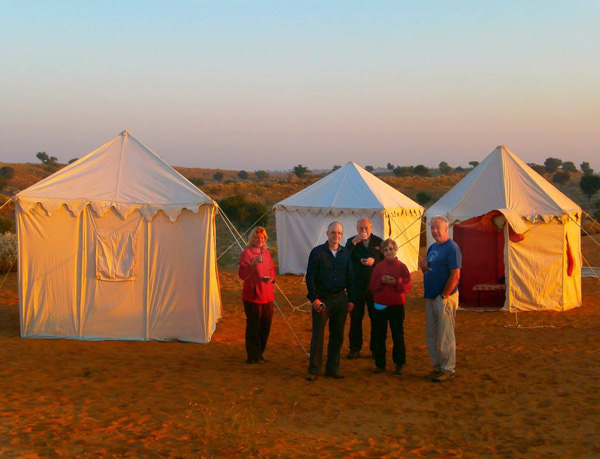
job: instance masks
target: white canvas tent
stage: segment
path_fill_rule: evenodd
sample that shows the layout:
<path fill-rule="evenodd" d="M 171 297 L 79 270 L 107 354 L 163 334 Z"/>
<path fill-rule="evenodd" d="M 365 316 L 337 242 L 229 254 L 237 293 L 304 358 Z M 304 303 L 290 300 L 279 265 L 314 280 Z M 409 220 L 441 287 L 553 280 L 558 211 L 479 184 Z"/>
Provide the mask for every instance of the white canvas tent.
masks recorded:
<path fill-rule="evenodd" d="M 215 203 L 132 135 L 126 131 L 93 152 L 16 195 L 21 337 L 56 337 L 89 340 L 97 339 L 209 341 L 221 314 L 215 255 Z"/>
<path fill-rule="evenodd" d="M 303 190 L 274 205 L 276 222 L 279 268 L 280 273 L 305 274 L 310 249 L 325 242 L 327 225 L 336 220 L 341 222 L 344 228 L 344 243 L 347 238 L 356 234 L 356 222 L 362 218 L 369 218 L 373 225 L 373 233 L 385 239 L 389 237 L 394 238 L 399 246 L 398 257 L 413 271 L 417 270 L 420 226 L 420 222 L 424 209 L 418 204 L 353 162 L 350 162 Z"/>
<path fill-rule="evenodd" d="M 580 234 L 581 208 L 528 166 L 505 146 L 499 146 L 442 198 L 427 210 L 425 215 L 428 222 L 434 215 L 443 215 L 450 221 L 452 238 L 459 244 L 463 253 L 463 268 L 461 272 L 460 291 L 461 304 L 479 294 L 473 291 L 473 286 L 481 284 L 498 284 L 507 286 L 502 309 L 513 311 L 540 310 L 564 310 L 581 306 L 581 243 Z M 428 226 L 427 236 L 428 246 L 433 242 Z"/>

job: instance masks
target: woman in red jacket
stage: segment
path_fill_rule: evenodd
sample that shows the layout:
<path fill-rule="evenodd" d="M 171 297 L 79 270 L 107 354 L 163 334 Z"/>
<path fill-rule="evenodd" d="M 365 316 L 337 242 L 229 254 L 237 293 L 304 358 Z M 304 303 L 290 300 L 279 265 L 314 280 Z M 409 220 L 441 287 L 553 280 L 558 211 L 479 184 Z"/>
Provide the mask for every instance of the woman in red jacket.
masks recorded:
<path fill-rule="evenodd" d="M 404 294 L 411 291 L 411 281 L 410 274 L 406 265 L 397 259 L 396 255 L 398 247 L 395 241 L 387 238 L 381 245 L 381 249 L 384 259 L 376 265 L 372 273 L 369 286 L 374 298 L 374 308 L 375 358 L 376 366 L 375 373 L 381 373 L 385 371 L 386 363 L 386 339 L 388 323 L 391 331 L 393 342 L 393 360 L 396 365 L 395 374 L 402 375 L 402 368 L 406 362 L 406 352 L 403 326 L 405 315 L 405 299 Z"/>
<path fill-rule="evenodd" d="M 243 282 L 242 298 L 244 305 L 246 317 L 246 339 L 247 363 L 253 364 L 266 362 L 263 356 L 270 331 L 273 313 L 275 270 L 271 256 L 265 245 L 268 236 L 265 228 L 259 226 L 252 230 L 248 246 L 241 254 L 238 273 Z"/>

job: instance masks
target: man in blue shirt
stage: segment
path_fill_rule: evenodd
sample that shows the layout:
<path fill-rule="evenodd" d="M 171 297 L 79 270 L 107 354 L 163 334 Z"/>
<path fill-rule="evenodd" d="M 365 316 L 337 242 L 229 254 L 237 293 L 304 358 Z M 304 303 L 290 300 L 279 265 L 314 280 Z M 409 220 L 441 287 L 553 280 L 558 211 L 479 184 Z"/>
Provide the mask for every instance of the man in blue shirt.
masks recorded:
<path fill-rule="evenodd" d="M 354 278 L 350 254 L 346 248 L 340 245 L 343 234 L 343 226 L 338 222 L 332 222 L 329 226 L 327 232 L 327 242 L 312 249 L 309 258 L 306 276 L 306 282 L 308 293 L 307 297 L 312 303 L 312 333 L 309 364 L 307 380 L 313 381 L 317 379 L 322 363 L 325 326 L 329 320 L 329 340 L 325 375 L 337 379 L 343 378 L 339 371 L 341 349 L 343 342 L 344 329 L 347 313 L 352 311 L 354 304 Z"/>
<path fill-rule="evenodd" d="M 443 382 L 452 380 L 455 376 L 456 355 L 456 344 L 454 331 L 456 311 L 458 307 L 458 284 L 462 262 L 462 256 L 459 246 L 449 237 L 448 228 L 448 220 L 441 216 L 435 216 L 430 223 L 431 234 L 436 242 L 429 247 L 427 253 L 427 260 L 420 261 L 419 265 L 424 274 L 424 294 L 426 301 L 426 341 L 434 369 L 430 376 L 433 382 Z"/>

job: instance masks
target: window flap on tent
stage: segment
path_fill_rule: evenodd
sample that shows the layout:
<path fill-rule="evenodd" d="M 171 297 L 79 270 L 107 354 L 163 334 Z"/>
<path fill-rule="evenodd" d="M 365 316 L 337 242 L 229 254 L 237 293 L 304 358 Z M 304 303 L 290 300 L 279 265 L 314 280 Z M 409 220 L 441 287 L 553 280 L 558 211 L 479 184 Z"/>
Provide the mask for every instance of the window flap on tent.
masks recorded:
<path fill-rule="evenodd" d="M 122 281 L 135 280 L 135 232 L 114 231 L 116 232 L 96 232 L 96 276 L 98 280 L 111 281 Z"/>

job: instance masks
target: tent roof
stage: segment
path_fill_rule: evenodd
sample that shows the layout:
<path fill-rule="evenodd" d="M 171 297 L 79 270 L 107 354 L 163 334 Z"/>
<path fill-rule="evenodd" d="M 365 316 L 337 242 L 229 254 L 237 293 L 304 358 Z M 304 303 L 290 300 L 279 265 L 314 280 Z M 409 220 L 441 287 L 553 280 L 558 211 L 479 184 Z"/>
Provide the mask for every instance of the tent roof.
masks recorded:
<path fill-rule="evenodd" d="M 334 214 L 344 210 L 359 211 L 375 211 L 387 209 L 402 209 L 406 212 L 420 215 L 424 209 L 418 204 L 353 162 L 348 162 L 347 164 L 333 172 L 301 191 L 281 201 L 274 206 L 276 209 L 325 212 L 333 211 Z"/>
<path fill-rule="evenodd" d="M 503 145 L 498 147 L 490 154 L 472 171 L 439 200 L 427 210 L 426 216 L 441 215 L 447 216 L 451 222 L 462 221 L 485 214 L 493 210 L 504 210 L 533 221 L 540 218 L 546 221 L 563 215 L 581 212 L 581 208 L 559 191 L 506 147 Z"/>
<path fill-rule="evenodd" d="M 173 222 L 184 208 L 196 212 L 201 205 L 214 205 L 214 201 L 171 167 L 156 154 L 126 130 L 121 134 L 86 156 L 17 194 L 15 198 L 23 210 L 27 212 L 39 202 L 50 216 L 63 205 L 67 206 L 75 216 L 89 203 L 97 214 L 104 215 L 112 206 L 123 218 L 137 209 L 148 221 L 161 209 Z"/>

